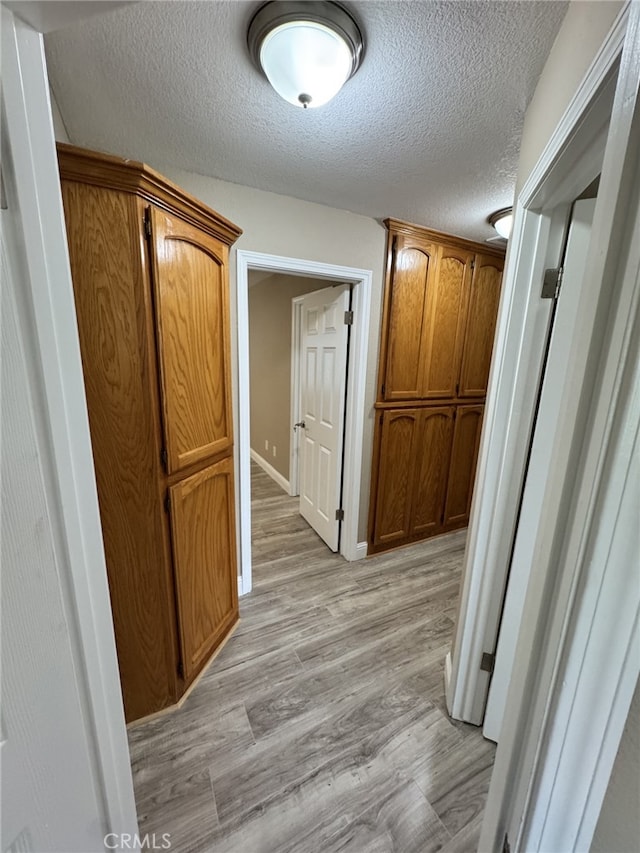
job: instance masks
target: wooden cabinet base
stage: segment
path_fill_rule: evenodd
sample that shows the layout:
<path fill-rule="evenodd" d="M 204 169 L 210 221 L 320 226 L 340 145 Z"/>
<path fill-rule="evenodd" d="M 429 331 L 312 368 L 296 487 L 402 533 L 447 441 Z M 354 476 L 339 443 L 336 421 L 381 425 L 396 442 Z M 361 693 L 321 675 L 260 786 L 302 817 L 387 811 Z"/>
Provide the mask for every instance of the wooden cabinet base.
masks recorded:
<path fill-rule="evenodd" d="M 127 728 L 131 729 L 142 724 L 165 716 L 176 711 L 182 707 L 194 689 L 205 675 L 208 668 L 213 662 L 224 648 L 233 635 L 240 622 L 240 618 L 238 616 L 209 657 L 203 664 L 201 668 L 192 678 L 190 682 L 186 685 L 177 702 L 166 707 L 158 711 L 131 721 L 127 723 Z"/>

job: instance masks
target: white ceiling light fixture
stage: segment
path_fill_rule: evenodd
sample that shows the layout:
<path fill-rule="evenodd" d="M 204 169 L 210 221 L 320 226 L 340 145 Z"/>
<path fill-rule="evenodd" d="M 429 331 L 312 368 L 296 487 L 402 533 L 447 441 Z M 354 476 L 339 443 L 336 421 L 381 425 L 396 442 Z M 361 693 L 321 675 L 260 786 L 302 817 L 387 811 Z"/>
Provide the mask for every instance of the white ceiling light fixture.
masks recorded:
<path fill-rule="evenodd" d="M 498 210 L 490 216 L 488 220 L 490 224 L 494 227 L 498 234 L 504 239 L 508 240 L 511 234 L 513 218 L 513 211 L 511 207 Z"/>
<path fill-rule="evenodd" d="M 321 0 L 271 0 L 258 9 L 250 23 L 247 38 L 248 48 L 254 63 L 265 75 L 278 94 L 288 102 L 305 109 L 319 107 L 331 100 L 359 67 L 364 53 L 364 41 L 358 25 L 350 13 L 338 3 Z"/>

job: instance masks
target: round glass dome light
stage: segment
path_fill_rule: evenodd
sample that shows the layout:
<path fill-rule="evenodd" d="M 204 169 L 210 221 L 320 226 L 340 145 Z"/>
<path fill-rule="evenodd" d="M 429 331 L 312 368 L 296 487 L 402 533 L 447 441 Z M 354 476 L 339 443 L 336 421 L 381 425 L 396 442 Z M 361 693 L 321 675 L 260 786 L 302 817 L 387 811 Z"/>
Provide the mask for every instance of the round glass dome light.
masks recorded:
<path fill-rule="evenodd" d="M 293 105 L 312 108 L 324 105 L 336 95 L 352 73 L 352 56 L 348 45 L 338 33 L 323 24 L 308 21 L 286 23 L 272 30 L 263 41 L 260 51 L 260 63 L 270 83 L 279 95 Z"/>
<path fill-rule="evenodd" d="M 509 239 L 511 233 L 513 221 L 513 213 L 512 208 L 505 208 L 491 215 L 488 221 L 495 229 L 500 236 L 507 240 Z"/>
<path fill-rule="evenodd" d="M 256 12 L 249 25 L 247 33 L 247 45 L 252 61 L 267 78 L 278 94 L 289 103 L 304 108 L 320 107 L 332 99 L 346 82 L 358 69 L 364 54 L 364 41 L 358 23 L 346 8 L 332 0 L 269 0 Z"/>

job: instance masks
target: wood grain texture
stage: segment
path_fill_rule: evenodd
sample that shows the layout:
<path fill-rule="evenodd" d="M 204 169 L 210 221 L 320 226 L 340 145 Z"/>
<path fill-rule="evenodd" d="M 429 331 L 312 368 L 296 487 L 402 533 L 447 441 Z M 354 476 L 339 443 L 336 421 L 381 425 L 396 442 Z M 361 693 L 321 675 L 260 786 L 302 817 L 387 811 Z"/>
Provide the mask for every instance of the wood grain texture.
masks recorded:
<path fill-rule="evenodd" d="M 242 233 L 241 229 L 142 162 L 77 147 L 63 143 L 57 143 L 58 163 L 62 179 L 132 194 L 144 199 L 169 212 L 178 213 L 182 219 L 230 246 Z"/>
<path fill-rule="evenodd" d="M 416 409 L 403 409 L 399 411 L 389 410 L 381 413 L 380 464 L 377 482 L 377 496 L 373 540 L 375 546 L 406 540 L 410 534 L 411 520 L 411 511 L 414 483 L 414 472 L 416 464 L 417 434 L 420 421 L 420 411 Z"/>
<path fill-rule="evenodd" d="M 388 218 L 382 221 L 386 228 L 391 232 L 436 243 L 445 243 L 450 246 L 454 246 L 464 251 L 481 252 L 486 255 L 504 259 L 505 251 L 504 247 L 492 246 L 482 243 L 478 243 L 464 238 L 431 229 L 424 226 L 406 222 L 393 218 Z"/>
<path fill-rule="evenodd" d="M 467 525 L 469 517 L 482 424 L 484 405 L 462 405 L 457 408 L 457 414 L 454 433 L 444 519 L 445 527 L 449 528 Z"/>
<path fill-rule="evenodd" d="M 226 275 L 228 249 L 223 244 L 180 220 L 152 208 L 151 213 L 153 249 L 152 262 L 158 334 L 158 346 L 165 434 L 169 474 L 181 470 L 214 455 L 230 450 L 232 443 L 228 285 Z"/>
<path fill-rule="evenodd" d="M 468 294 L 471 277 L 471 268 L 474 255 L 452 246 L 444 245 L 438 247 L 435 273 L 429 283 L 424 324 L 424 339 L 420 363 L 421 369 L 420 396 L 426 399 L 449 399 L 455 397 L 461 360 Z"/>
<path fill-rule="evenodd" d="M 421 396 L 422 366 L 424 355 L 424 324 L 428 301 L 429 283 L 433 277 L 435 247 L 430 244 L 404 237 L 396 237 L 393 244 L 393 267 L 388 287 L 388 313 L 387 338 L 385 342 L 384 387 L 384 400 L 391 401 L 401 399 L 412 399 Z"/>
<path fill-rule="evenodd" d="M 467 407 L 460 410 L 468 436 L 463 437 L 460 425 L 453 453 L 451 423 L 445 428 L 442 414 L 428 425 L 422 408 L 437 400 L 455 414 L 459 403 L 484 405 L 497 318 L 503 262 L 503 251 L 393 219 L 388 219 L 387 265 L 382 322 L 369 514 L 369 539 L 371 552 L 375 553 L 463 526 L 468 518 L 478 447 Z M 396 421 L 405 424 L 405 436 L 391 442 L 388 425 Z M 415 427 L 410 436 L 406 426 L 412 420 Z"/>
<path fill-rule="evenodd" d="M 453 407 L 430 407 L 420 411 L 420 424 L 413 468 L 414 474 L 411 519 L 409 532 L 411 536 L 420 535 L 433 535 L 441 532 L 443 524 L 443 509 L 447 489 L 453 433 Z"/>
<path fill-rule="evenodd" d="M 242 623 L 178 712 L 129 731 L 140 832 L 171 832 L 172 850 L 196 853 L 323 853 L 337 851 L 400 853 L 474 849 L 462 845 L 476 835 L 495 749 L 475 727 L 452 723 L 444 712 L 443 660 L 450 642 L 459 584 L 462 550 L 443 550 L 425 558 L 424 544 L 350 564 L 330 552 L 298 515 L 297 499 L 286 496 L 261 470 L 252 465 L 254 591 L 241 600 Z"/>
<path fill-rule="evenodd" d="M 127 721 L 159 713 L 178 699 L 237 619 L 237 588 L 233 489 L 231 465 L 232 435 L 228 285 L 228 245 L 239 232 L 231 224 L 142 164 L 60 145 L 59 154 L 73 280 L 116 639 Z M 174 520 L 171 538 L 164 501 L 170 489 L 183 527 Z M 180 563 L 181 592 L 188 610 L 184 619 L 177 602 L 174 552 Z M 221 476 L 209 476 L 200 469 L 217 462 Z"/>
<path fill-rule="evenodd" d="M 476 264 L 471 285 L 460 378 L 459 397 L 484 397 L 486 394 L 496 326 L 504 261 L 491 255 L 478 254 L 476 258 Z"/>
<path fill-rule="evenodd" d="M 176 583 L 179 608 L 179 630 L 185 679 L 190 680 L 238 619 L 237 582 L 233 478 L 233 460 L 229 457 L 178 483 L 170 488 L 171 504 L 170 508 Z"/>
<path fill-rule="evenodd" d="M 63 180 L 62 189 L 88 409 L 115 632 L 127 720 L 159 710 L 175 700 L 175 661 L 171 632 L 172 598 L 165 579 L 164 516 L 157 487 L 160 461 L 156 438 L 158 413 L 153 404 L 154 366 L 149 361 L 138 216 L 134 197 Z"/>

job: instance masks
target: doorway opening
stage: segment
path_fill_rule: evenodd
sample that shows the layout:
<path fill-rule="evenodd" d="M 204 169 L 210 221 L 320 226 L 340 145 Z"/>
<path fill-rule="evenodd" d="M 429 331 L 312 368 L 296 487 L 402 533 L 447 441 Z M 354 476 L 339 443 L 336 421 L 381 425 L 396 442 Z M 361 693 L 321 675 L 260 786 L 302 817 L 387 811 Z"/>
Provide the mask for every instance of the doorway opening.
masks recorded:
<path fill-rule="evenodd" d="M 238 405 L 238 451 L 239 475 L 238 479 L 240 594 L 245 594 L 252 589 L 251 556 L 251 435 L 249 312 L 249 274 L 283 274 L 314 280 L 313 291 L 319 285 L 327 288 L 335 284 L 346 285 L 351 292 L 352 319 L 346 371 L 346 404 L 344 408 L 344 441 L 342 453 L 342 516 L 339 552 L 346 560 L 355 560 L 366 556 L 366 542 L 358 543 L 358 524 L 362 462 L 362 428 L 365 412 L 364 400 L 368 345 L 372 271 L 239 250 L 237 254 Z M 264 436 L 262 445 L 271 440 Z M 276 461 L 278 457 L 278 447 L 276 443 Z M 282 486 L 287 481 L 283 475 Z M 288 483 L 291 491 L 291 476 Z"/>
<path fill-rule="evenodd" d="M 250 458 L 288 495 L 298 497 L 297 512 L 333 553 L 339 550 L 346 386 L 350 320 L 351 285 L 278 272 L 249 271 Z"/>

